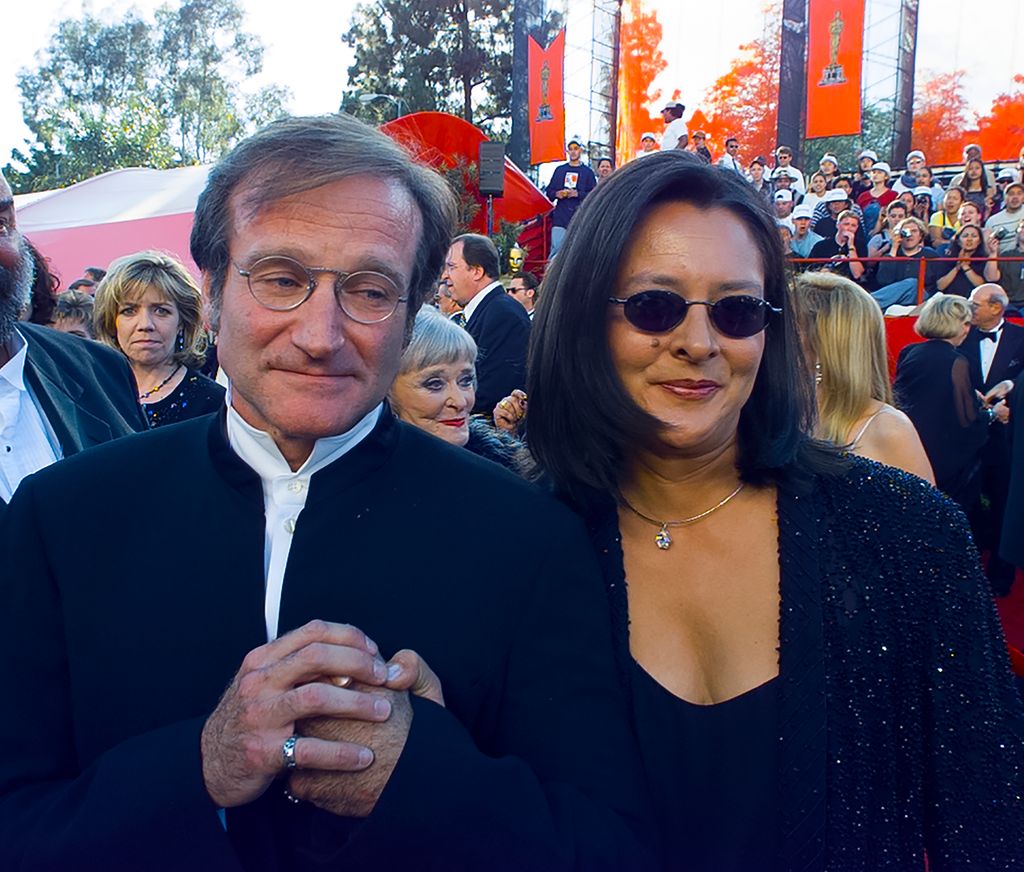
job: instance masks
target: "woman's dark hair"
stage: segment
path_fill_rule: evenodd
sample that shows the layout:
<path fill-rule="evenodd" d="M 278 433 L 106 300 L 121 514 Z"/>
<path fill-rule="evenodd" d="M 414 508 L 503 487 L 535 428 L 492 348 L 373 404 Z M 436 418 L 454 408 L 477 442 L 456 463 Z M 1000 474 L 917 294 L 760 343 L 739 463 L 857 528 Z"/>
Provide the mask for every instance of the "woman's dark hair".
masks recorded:
<path fill-rule="evenodd" d="M 965 192 L 970 192 L 975 190 L 972 186 L 972 180 L 968 175 L 968 170 L 972 164 L 978 164 L 981 170 L 980 174 L 976 180 L 978 186 L 977 190 L 984 192 L 987 190 L 987 183 L 986 172 L 984 164 L 980 159 L 972 158 L 966 161 L 964 167 L 961 185 Z"/>
<path fill-rule="evenodd" d="M 34 271 L 31 295 L 31 309 L 28 321 L 32 323 L 47 325 L 53 321 L 56 297 L 60 284 L 59 278 L 49 270 L 49 260 L 26 238 L 25 243 L 31 255 Z"/>
<path fill-rule="evenodd" d="M 962 236 L 965 231 L 970 228 L 977 232 L 979 239 L 979 244 L 975 251 L 975 257 L 983 259 L 987 257 L 984 246 L 984 235 L 981 227 L 976 224 L 965 224 L 955 233 L 949 244 L 948 252 L 946 256 L 950 258 L 954 258 L 959 256 L 962 250 L 961 241 Z"/>
<path fill-rule="evenodd" d="M 809 372 L 803 360 L 789 296 L 791 292 L 776 222 L 757 192 L 736 174 L 702 163 L 696 156 L 670 149 L 626 165 L 588 196 L 544 279 L 544 292 L 533 323 L 528 372 L 530 449 L 557 489 L 578 504 L 586 502 L 594 490 L 618 494 L 618 479 L 627 457 L 637 448 L 655 443 L 663 424 L 634 403 L 617 374 L 608 345 L 607 300 L 615 295 L 620 263 L 634 230 L 654 206 L 667 202 L 685 202 L 701 208 L 725 208 L 743 222 L 755 242 L 764 270 L 766 300 L 783 311 L 766 330 L 764 353 L 751 395 L 740 415 L 738 467 L 742 480 L 755 484 L 777 481 L 793 473 L 821 471 L 838 467 L 837 457 L 812 441 L 814 398 Z"/>

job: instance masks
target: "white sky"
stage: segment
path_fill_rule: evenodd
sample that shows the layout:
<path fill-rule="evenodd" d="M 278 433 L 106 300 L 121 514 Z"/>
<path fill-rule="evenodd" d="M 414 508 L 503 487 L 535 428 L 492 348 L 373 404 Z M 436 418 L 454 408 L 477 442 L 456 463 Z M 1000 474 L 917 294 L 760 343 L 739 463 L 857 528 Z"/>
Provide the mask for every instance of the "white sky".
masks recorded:
<path fill-rule="evenodd" d="M 286 4 L 267 0 L 241 0 L 247 12 L 246 29 L 259 35 L 267 46 L 264 73 L 257 84 L 273 82 L 292 88 L 291 110 L 305 114 L 337 110 L 351 57 L 339 38 L 347 28 L 355 2 L 351 0 L 289 0 Z M 1024 0 L 921 0 L 918 36 L 918 75 L 961 67 L 967 69 L 967 96 L 975 110 L 984 112 L 996 95 L 1011 88 L 1013 73 L 1024 72 Z M 657 10 L 665 32 L 664 52 L 670 66 L 658 83 L 667 93 L 678 87 L 689 112 L 698 107 L 703 92 L 726 70 L 739 45 L 761 34 L 764 0 L 722 0 L 714 9 L 702 0 L 647 0 L 649 6 Z M 114 21 L 133 5 L 147 15 L 160 4 L 160 0 L 123 0 L 98 4 L 59 0 L 27 0 L 6 13 L 7 41 L 0 59 L 0 165 L 7 162 L 12 148 L 22 146 L 28 131 L 23 127 L 16 77 L 19 67 L 34 66 L 34 54 L 48 42 L 56 22 L 67 17 L 78 17 L 86 8 Z M 882 27 L 896 5 L 896 0 L 869 0 L 869 15 Z"/>

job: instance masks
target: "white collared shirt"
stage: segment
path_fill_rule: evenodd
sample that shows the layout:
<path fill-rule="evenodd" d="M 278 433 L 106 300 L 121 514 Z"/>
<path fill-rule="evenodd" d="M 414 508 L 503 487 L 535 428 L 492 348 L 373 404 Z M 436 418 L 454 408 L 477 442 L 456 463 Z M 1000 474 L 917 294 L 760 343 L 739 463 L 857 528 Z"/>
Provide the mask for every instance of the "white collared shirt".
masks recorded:
<path fill-rule="evenodd" d="M 264 559 L 265 583 L 265 622 L 268 642 L 277 638 L 282 588 L 293 536 L 300 515 L 305 505 L 312 476 L 351 450 L 368 436 L 376 424 L 383 408 L 381 404 L 376 407 L 346 433 L 317 440 L 310 455 L 298 470 L 293 472 L 271 436 L 251 426 L 229 405 L 227 412 L 227 432 L 229 444 L 238 456 L 259 475 L 263 489 L 266 521 Z"/>
<path fill-rule="evenodd" d="M 16 328 L 6 346 L 11 358 L 0 370 L 0 499 L 9 502 L 21 481 L 29 475 L 53 463 L 62 457 L 59 443 L 25 382 L 24 372 L 29 342 Z"/>
<path fill-rule="evenodd" d="M 981 369 L 983 380 L 987 381 L 993 360 L 998 348 L 1001 338 L 1005 321 L 1001 320 L 998 325 L 990 331 L 984 331 L 997 334 L 995 343 L 983 337 L 979 343 L 979 348 Z"/>
<path fill-rule="evenodd" d="M 504 288 L 500 281 L 494 281 L 475 295 L 466 305 L 463 310 L 467 324 L 483 299 L 496 288 L 500 288 L 502 293 L 505 293 Z"/>

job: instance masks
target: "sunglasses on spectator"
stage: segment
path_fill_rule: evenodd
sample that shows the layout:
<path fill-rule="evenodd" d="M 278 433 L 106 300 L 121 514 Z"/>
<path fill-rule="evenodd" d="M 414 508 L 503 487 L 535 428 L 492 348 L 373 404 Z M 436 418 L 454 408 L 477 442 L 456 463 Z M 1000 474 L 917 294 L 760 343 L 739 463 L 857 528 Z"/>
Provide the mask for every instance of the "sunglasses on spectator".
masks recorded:
<path fill-rule="evenodd" d="M 690 307 L 698 305 L 707 307 L 712 324 L 719 333 L 732 338 L 749 338 L 764 330 L 767 326 L 771 316 L 781 314 L 782 310 L 772 306 L 764 299 L 747 295 L 737 295 L 724 297 L 712 303 L 705 301 L 690 301 L 671 291 L 651 290 L 637 293 L 627 298 L 609 298 L 609 302 L 623 306 L 624 316 L 631 325 L 645 332 L 660 333 L 671 331 L 684 320 Z"/>

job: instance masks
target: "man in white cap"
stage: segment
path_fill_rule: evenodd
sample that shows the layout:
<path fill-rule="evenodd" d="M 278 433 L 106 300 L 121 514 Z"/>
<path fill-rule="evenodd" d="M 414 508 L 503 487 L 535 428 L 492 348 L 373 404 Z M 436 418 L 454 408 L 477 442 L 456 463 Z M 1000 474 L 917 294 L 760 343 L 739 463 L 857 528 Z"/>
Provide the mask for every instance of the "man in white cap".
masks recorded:
<path fill-rule="evenodd" d="M 826 177 L 826 181 L 831 182 L 839 176 L 839 159 L 835 154 L 831 153 L 824 154 L 819 162 L 819 171 Z"/>
<path fill-rule="evenodd" d="M 791 244 L 792 252 L 798 257 L 808 257 L 815 244 L 824 238 L 810 229 L 813 207 L 809 205 L 802 204 L 792 209 L 791 218 L 794 228 L 794 232 Z"/>
<path fill-rule="evenodd" d="M 985 223 L 985 229 L 991 231 L 996 235 L 999 245 L 999 254 L 1008 254 L 1016 245 L 1017 229 L 1024 220 L 1024 183 L 1012 179 L 1004 188 L 1005 205 L 1002 210 L 992 215 Z M 1008 269 L 1021 266 L 1018 264 L 1007 264 Z"/>
<path fill-rule="evenodd" d="M 682 103 L 675 101 L 668 101 L 660 112 L 666 126 L 662 138 L 662 150 L 674 148 L 684 149 L 688 143 L 688 129 L 683 119 L 685 107 Z"/>
<path fill-rule="evenodd" d="M 549 256 L 555 256 L 563 240 L 571 219 L 586 196 L 596 188 L 597 181 L 593 170 L 581 161 L 583 149 L 582 138 L 573 135 L 567 143 L 568 162 L 560 165 L 556 168 L 546 189 L 546 196 L 556 204 L 552 214 L 551 246 Z"/>
<path fill-rule="evenodd" d="M 853 195 L 854 199 L 858 198 L 860 194 L 870 189 L 871 185 L 869 173 L 871 168 L 879 159 L 877 154 L 874 150 L 868 149 L 863 149 L 859 154 L 857 160 L 857 167 L 853 174 Z"/>
<path fill-rule="evenodd" d="M 658 150 L 656 137 L 653 132 L 644 132 L 641 137 L 639 150 L 636 156 L 641 157 L 654 153 Z"/>
<path fill-rule="evenodd" d="M 775 213 L 777 220 L 788 220 L 793 210 L 793 192 L 787 189 L 783 189 L 776 192 L 773 199 L 774 201 Z"/>
<path fill-rule="evenodd" d="M 912 172 L 916 172 L 927 164 L 924 152 L 920 150 L 911 150 L 906 156 L 906 168 Z"/>

